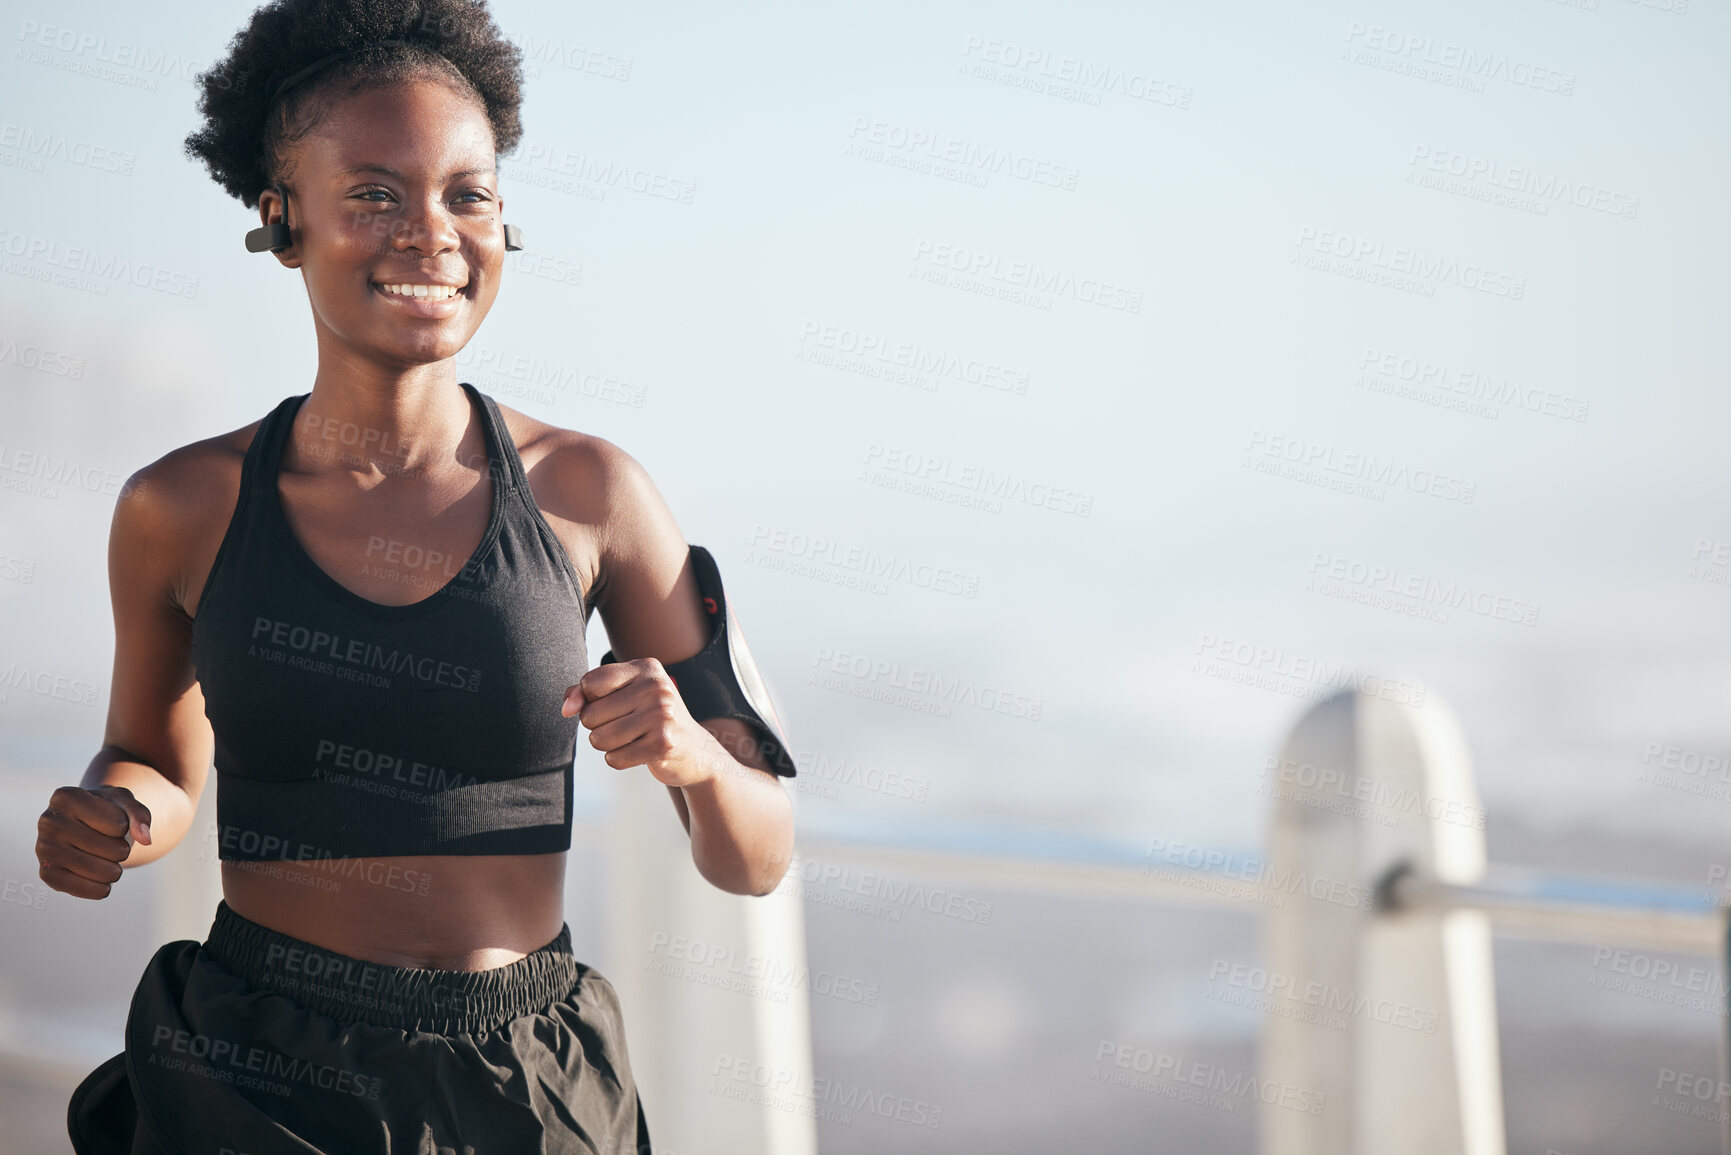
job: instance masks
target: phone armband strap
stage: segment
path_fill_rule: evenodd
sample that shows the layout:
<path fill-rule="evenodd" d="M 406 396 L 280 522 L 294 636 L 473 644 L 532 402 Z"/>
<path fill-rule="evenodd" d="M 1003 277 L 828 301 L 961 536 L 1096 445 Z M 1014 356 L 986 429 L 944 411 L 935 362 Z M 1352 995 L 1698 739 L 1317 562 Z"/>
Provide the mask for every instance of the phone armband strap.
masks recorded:
<path fill-rule="evenodd" d="M 761 753 L 777 775 L 792 777 L 797 773 L 767 686 L 743 642 L 742 632 L 725 597 L 717 565 L 707 548 L 689 544 L 689 553 L 710 631 L 708 642 L 700 652 L 685 660 L 664 664 L 694 721 L 733 717 L 747 722 L 757 732 Z M 601 664 L 617 661 L 610 648 L 601 658 Z"/>

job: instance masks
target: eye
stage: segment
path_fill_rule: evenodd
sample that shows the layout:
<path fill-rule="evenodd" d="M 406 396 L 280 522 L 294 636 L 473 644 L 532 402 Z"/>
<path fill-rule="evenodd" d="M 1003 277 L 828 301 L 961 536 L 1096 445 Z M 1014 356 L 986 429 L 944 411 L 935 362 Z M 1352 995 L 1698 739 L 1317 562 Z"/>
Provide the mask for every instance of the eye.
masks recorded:
<path fill-rule="evenodd" d="M 383 198 L 390 198 L 392 194 L 389 190 L 380 186 L 373 186 L 356 191 L 353 195 L 356 199 L 370 200 L 370 203 L 384 203 L 383 199 L 371 199 L 376 195 Z"/>
<path fill-rule="evenodd" d="M 491 195 L 486 189 L 471 189 L 458 194 L 458 201 L 471 197 L 476 199 L 466 203 L 483 203 L 491 199 Z"/>

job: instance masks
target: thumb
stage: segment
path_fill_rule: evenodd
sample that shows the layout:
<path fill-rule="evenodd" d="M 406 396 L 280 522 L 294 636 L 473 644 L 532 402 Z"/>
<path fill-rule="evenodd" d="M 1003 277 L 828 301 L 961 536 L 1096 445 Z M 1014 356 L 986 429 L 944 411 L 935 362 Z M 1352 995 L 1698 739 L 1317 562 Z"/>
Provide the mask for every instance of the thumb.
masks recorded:
<path fill-rule="evenodd" d="M 149 808 L 135 797 L 130 790 L 124 787 L 111 786 L 103 788 L 102 793 L 108 800 L 121 807 L 126 813 L 128 820 L 128 829 L 127 834 L 130 839 L 149 845 L 152 841 L 149 825 L 152 816 Z"/>
<path fill-rule="evenodd" d="M 568 688 L 561 705 L 561 712 L 563 717 L 572 717 L 579 713 L 589 699 L 585 693 L 580 680 Z"/>

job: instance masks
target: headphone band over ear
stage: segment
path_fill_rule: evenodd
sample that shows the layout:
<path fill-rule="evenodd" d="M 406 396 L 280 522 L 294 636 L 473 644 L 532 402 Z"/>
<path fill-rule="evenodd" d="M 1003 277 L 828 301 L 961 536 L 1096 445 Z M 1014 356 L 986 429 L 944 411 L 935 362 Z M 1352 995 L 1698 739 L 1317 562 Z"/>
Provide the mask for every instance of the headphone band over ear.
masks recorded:
<path fill-rule="evenodd" d="M 280 185 L 273 185 L 273 189 L 278 193 L 283 205 L 283 216 L 277 220 L 248 231 L 245 236 L 245 245 L 248 252 L 278 252 L 288 247 L 293 239 L 286 221 L 287 189 Z M 506 251 L 521 251 L 524 247 L 522 230 L 517 226 L 507 223 L 502 225 L 505 243 Z"/>

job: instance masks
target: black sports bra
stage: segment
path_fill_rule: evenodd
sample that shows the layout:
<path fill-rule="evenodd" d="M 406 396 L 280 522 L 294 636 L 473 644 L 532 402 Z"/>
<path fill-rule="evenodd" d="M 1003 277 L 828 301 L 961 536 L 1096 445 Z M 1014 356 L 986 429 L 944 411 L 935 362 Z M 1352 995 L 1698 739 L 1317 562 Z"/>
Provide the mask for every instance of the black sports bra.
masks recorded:
<path fill-rule="evenodd" d="M 570 848 L 574 749 L 578 720 L 559 713 L 564 692 L 589 669 L 584 633 L 589 611 L 576 571 L 533 499 L 519 455 L 492 398 L 463 382 L 481 414 L 490 467 L 491 513 L 486 533 L 467 564 L 428 562 L 413 549 L 380 543 L 378 562 L 433 590 L 407 606 L 375 603 L 348 590 L 321 569 L 296 539 L 279 502 L 276 476 L 294 416 L 309 393 L 286 398 L 261 422 L 246 455 L 236 507 L 201 596 L 193 624 L 193 659 L 214 734 L 220 859 L 249 860 L 416 855 L 532 854 Z"/>

